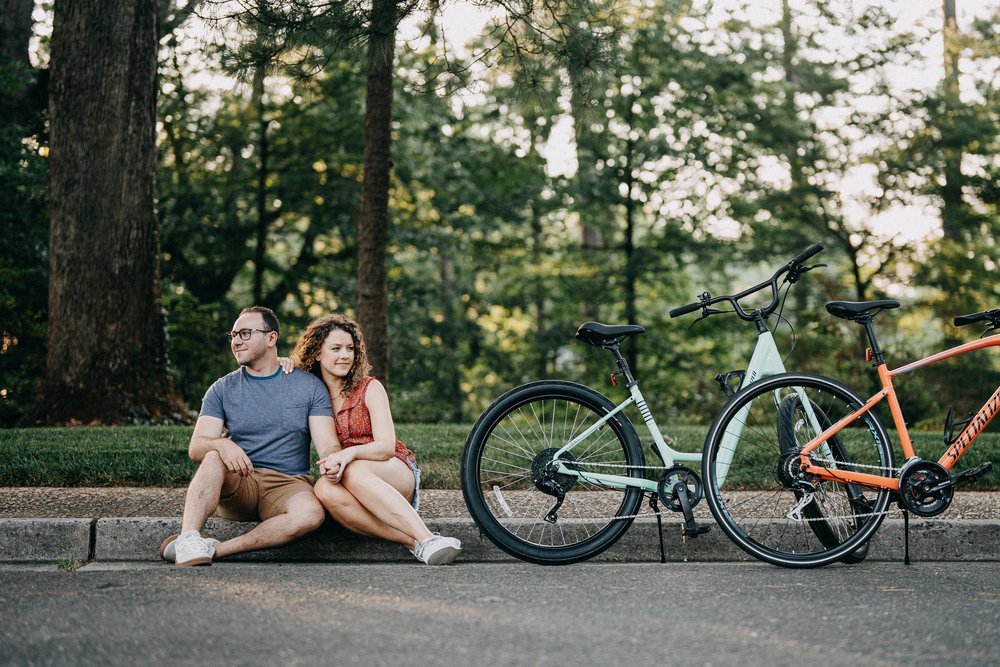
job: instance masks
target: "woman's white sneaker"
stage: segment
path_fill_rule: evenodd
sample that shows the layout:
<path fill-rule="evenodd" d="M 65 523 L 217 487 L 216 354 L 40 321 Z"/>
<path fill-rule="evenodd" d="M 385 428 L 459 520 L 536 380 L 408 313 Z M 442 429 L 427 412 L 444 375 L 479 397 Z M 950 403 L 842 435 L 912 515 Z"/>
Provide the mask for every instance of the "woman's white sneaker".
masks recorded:
<path fill-rule="evenodd" d="M 437 532 L 420 542 L 416 543 L 412 552 L 417 559 L 429 565 L 444 565 L 452 563 L 462 551 L 461 543 L 458 539 L 441 536 Z"/>

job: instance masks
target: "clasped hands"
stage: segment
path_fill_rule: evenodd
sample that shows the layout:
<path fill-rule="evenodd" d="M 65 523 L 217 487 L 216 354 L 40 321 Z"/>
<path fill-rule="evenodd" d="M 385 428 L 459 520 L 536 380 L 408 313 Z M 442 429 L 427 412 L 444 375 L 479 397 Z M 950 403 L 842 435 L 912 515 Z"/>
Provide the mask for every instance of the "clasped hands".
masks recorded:
<path fill-rule="evenodd" d="M 342 451 L 331 454 L 324 458 L 318 461 L 320 474 L 326 477 L 330 482 L 335 484 L 340 482 L 345 468 L 350 459 Z"/>

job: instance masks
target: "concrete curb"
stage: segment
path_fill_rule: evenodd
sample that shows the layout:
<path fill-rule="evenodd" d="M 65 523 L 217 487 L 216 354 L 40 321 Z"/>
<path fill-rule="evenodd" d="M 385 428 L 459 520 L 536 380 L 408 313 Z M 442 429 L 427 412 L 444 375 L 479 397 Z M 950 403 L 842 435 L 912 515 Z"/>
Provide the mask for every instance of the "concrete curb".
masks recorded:
<path fill-rule="evenodd" d="M 135 517 L 119 518 L 0 519 L 0 563 L 77 562 L 159 562 L 158 549 L 163 538 L 180 530 L 179 517 Z M 912 561 L 1000 561 L 1000 521 L 968 520 L 910 520 L 910 550 Z M 238 561 L 341 562 L 413 562 L 412 554 L 398 545 L 354 535 L 329 522 L 318 531 L 290 545 L 277 549 L 238 555 L 226 560 Z M 684 540 L 680 534 L 680 521 L 664 521 L 664 543 L 667 561 L 720 562 L 753 560 L 729 541 L 717 526 L 697 539 Z M 613 547 L 592 560 L 599 562 L 656 562 L 661 558 L 655 520 L 638 520 Z M 429 529 L 463 540 L 462 562 L 517 561 L 487 540 L 470 519 L 426 519 Z M 903 561 L 903 521 L 895 519 L 885 521 L 874 538 L 868 561 Z M 249 530 L 250 524 L 212 518 L 203 533 L 223 540 Z"/>

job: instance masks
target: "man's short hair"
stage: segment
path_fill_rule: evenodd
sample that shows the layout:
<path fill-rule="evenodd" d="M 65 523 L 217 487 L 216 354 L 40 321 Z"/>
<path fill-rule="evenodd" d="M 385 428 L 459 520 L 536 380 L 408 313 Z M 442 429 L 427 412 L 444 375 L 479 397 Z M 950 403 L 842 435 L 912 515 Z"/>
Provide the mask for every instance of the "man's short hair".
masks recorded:
<path fill-rule="evenodd" d="M 260 313 L 264 321 L 265 328 L 280 334 L 280 327 L 278 319 L 274 311 L 269 308 L 262 306 L 252 306 L 243 309 L 240 313 L 240 315 L 248 313 Z"/>

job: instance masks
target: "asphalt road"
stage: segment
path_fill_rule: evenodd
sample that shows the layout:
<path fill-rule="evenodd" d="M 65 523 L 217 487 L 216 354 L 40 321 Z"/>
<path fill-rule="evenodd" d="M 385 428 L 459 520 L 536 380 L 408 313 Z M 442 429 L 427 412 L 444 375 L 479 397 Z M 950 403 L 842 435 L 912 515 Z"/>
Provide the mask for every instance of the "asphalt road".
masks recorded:
<path fill-rule="evenodd" d="M 165 564 L 92 565 L 70 572 L 47 566 L 0 566 L 0 665 L 351 665 L 784 665 L 999 664 L 1000 656 L 1000 562 L 983 563 L 868 563 L 852 567 L 838 565 L 816 570 L 788 570 L 757 563 L 584 564 L 555 568 L 516 563 L 466 563 L 439 569 L 412 564 L 279 564 L 221 563 L 208 568 L 181 569 Z"/>

